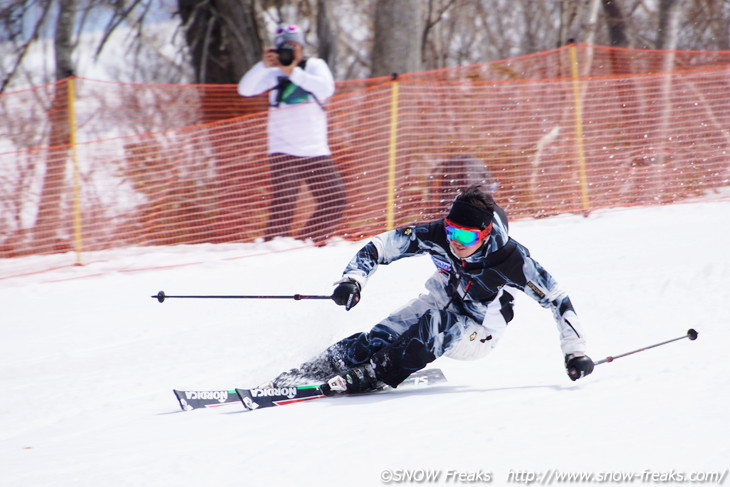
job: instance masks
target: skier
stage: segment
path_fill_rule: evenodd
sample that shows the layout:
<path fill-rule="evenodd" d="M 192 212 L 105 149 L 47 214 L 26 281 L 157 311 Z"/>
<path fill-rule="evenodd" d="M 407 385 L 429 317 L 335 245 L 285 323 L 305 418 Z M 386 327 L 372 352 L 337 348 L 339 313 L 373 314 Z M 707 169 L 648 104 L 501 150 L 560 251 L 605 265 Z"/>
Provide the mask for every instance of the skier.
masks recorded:
<path fill-rule="evenodd" d="M 324 394 L 367 392 L 386 385 L 396 387 L 410 375 L 441 356 L 467 360 L 482 358 L 490 352 L 499 341 L 513 315 L 513 297 L 504 287 L 520 289 L 552 312 L 557 323 L 568 376 L 574 381 L 592 372 L 595 363 L 585 354 L 586 344 L 577 315 L 568 296 L 545 269 L 531 257 L 526 248 L 508 236 L 508 221 L 505 213 L 479 185 L 472 185 L 456 197 L 445 219 L 403 227 L 377 235 L 357 253 L 347 266 L 333 293 L 333 301 L 349 310 L 359 302 L 362 288 L 380 264 L 388 264 L 402 258 L 429 253 L 438 271 L 426 282 L 427 293 L 422 294 L 377 324 L 368 332 L 357 333 L 338 342 L 310 361 L 277 377 L 272 384 L 277 387 L 321 383 Z"/>

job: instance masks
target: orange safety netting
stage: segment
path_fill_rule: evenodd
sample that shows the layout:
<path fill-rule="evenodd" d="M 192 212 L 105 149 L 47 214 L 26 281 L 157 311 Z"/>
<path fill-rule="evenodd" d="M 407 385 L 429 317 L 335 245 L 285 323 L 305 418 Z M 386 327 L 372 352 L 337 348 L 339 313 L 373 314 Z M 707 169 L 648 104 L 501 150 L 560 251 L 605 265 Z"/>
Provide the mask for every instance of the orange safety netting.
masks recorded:
<path fill-rule="evenodd" d="M 440 217 L 460 187 L 483 179 L 495 187 L 495 199 L 515 218 L 547 216 L 567 212 L 589 213 L 600 208 L 664 204 L 696 198 L 725 199 L 730 193 L 730 98 L 730 52 L 682 52 L 615 49 L 595 46 L 573 45 L 545 53 L 480 65 L 401 76 L 395 81 L 385 78 L 337 83 L 337 95 L 328 101 L 329 139 L 335 162 L 344 179 L 347 201 L 344 222 L 333 234 L 348 239 L 363 238 L 396 226 Z M 86 252 L 133 246 L 236 242 L 248 242 L 264 236 L 270 197 L 269 163 L 266 153 L 266 97 L 242 98 L 233 86 L 127 84 L 73 78 L 56 83 L 0 96 L 0 193 L 0 279 L 22 273 L 12 258 L 27 255 L 66 253 L 70 263 Z M 292 227 L 299 235 L 316 205 L 310 188 L 301 187 Z"/>

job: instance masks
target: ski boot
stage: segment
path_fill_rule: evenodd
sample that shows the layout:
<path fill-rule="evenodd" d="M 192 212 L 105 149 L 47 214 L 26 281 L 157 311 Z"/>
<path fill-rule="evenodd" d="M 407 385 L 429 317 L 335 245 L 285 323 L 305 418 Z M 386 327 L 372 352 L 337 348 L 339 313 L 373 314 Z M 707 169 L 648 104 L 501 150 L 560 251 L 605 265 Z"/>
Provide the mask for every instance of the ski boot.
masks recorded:
<path fill-rule="evenodd" d="M 319 387 L 325 396 L 332 396 L 343 393 L 351 394 L 368 392 L 380 389 L 384 386 L 377 378 L 372 364 L 368 363 L 349 370 L 342 374 L 334 376 Z"/>

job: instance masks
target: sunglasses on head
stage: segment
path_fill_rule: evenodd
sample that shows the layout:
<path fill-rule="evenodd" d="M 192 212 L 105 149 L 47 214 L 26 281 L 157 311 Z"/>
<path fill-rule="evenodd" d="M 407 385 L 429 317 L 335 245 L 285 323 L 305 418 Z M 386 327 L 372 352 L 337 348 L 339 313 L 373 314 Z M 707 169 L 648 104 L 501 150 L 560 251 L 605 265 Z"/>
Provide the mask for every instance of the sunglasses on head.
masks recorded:
<path fill-rule="evenodd" d="M 485 229 L 481 230 L 459 226 L 447 219 L 444 220 L 446 234 L 448 241 L 455 241 L 464 246 L 470 246 L 475 244 L 480 241 L 484 240 L 490 233 L 492 229 L 492 224 L 490 223 Z"/>

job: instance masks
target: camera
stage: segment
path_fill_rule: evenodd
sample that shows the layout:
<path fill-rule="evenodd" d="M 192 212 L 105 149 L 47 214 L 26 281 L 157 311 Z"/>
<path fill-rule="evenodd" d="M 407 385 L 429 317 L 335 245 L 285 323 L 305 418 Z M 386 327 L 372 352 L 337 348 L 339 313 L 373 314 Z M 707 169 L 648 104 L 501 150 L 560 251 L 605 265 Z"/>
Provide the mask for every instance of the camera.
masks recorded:
<path fill-rule="evenodd" d="M 286 66 L 291 65 L 294 59 L 294 47 L 287 45 L 283 45 L 275 50 L 277 52 L 279 61 L 281 65 Z"/>

